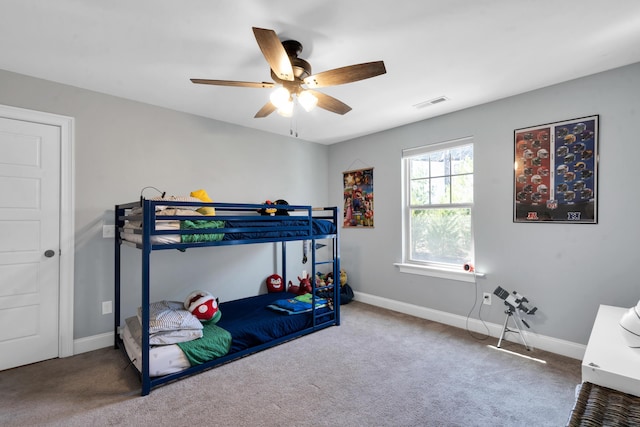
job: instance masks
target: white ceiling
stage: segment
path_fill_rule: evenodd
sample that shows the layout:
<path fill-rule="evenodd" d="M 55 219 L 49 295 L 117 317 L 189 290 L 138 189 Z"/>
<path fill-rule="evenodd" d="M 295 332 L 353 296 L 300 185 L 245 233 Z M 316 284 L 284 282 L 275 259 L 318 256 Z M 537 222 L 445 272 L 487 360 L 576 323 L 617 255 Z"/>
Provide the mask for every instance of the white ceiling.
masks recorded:
<path fill-rule="evenodd" d="M 329 144 L 387 129 L 640 61 L 640 0 L 324 0 L 315 2 L 275 0 L 0 0 L 0 69 L 11 71 L 283 135 L 295 128 L 300 139 Z M 252 26 L 273 29 L 283 39 L 296 39 L 305 46 L 300 56 L 311 63 L 314 73 L 357 63 L 384 60 L 388 74 L 345 85 L 319 89 L 354 108 L 344 116 L 317 109 L 309 113 L 298 111 L 292 120 L 274 114 L 258 120 L 252 117 L 268 101 L 269 89 L 192 85 L 190 78 L 254 81 L 272 81 L 268 66 L 252 34 Z M 413 106 L 444 95 L 449 101 L 419 109 Z"/>

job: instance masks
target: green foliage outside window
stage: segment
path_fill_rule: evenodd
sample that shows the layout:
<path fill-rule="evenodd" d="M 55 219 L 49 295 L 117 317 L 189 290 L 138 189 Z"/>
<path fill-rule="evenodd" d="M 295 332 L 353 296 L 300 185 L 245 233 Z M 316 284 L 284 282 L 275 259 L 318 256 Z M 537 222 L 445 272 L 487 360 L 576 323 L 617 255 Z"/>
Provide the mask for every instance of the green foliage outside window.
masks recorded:
<path fill-rule="evenodd" d="M 471 223 L 473 196 L 473 145 L 469 144 L 453 148 L 431 152 L 407 158 L 409 195 L 409 222 L 410 260 L 419 262 L 453 264 L 463 264 L 472 258 L 472 232 Z"/>

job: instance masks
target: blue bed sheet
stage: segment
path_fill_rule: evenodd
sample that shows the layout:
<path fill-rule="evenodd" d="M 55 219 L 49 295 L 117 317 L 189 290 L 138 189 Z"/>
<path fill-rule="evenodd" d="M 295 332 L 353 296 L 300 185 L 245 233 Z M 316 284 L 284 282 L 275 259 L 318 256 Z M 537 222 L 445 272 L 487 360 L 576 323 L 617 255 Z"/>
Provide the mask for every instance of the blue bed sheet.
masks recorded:
<path fill-rule="evenodd" d="M 233 301 L 220 303 L 220 308 L 222 316 L 217 325 L 231 333 L 232 342 L 229 354 L 271 341 L 311 326 L 312 320 L 310 312 L 296 315 L 289 315 L 271 310 L 267 306 L 280 299 L 293 297 L 297 295 L 287 292 L 270 293 Z M 329 311 L 328 307 L 316 310 L 316 314 Z M 328 312 L 327 316 L 332 315 Z"/>
<path fill-rule="evenodd" d="M 304 220 L 288 219 L 283 220 L 257 221 L 250 221 L 230 220 L 225 222 L 225 228 L 273 227 L 276 231 L 267 230 L 239 232 L 226 232 L 223 240 L 237 240 L 267 238 L 306 236 L 308 235 L 308 221 Z M 336 226 L 332 221 L 317 219 L 312 219 L 312 232 L 313 236 L 335 234 L 336 232 Z M 293 230 L 281 229 L 284 227 L 305 227 L 301 230 Z"/>

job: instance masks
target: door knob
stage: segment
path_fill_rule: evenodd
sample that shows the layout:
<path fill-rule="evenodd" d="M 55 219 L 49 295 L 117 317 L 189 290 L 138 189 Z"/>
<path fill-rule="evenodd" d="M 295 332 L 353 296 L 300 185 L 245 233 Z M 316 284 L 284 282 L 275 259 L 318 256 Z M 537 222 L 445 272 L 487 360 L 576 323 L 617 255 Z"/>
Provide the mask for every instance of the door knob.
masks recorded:
<path fill-rule="evenodd" d="M 44 256 L 49 258 L 54 256 L 55 255 L 55 251 L 53 250 L 47 250 L 44 252 Z"/>

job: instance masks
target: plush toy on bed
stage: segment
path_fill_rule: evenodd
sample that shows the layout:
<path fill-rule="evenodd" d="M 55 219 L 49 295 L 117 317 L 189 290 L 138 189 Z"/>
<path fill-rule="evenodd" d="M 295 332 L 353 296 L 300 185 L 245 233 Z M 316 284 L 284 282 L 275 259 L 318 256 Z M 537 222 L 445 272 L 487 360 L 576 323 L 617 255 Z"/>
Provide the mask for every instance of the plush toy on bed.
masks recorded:
<path fill-rule="evenodd" d="M 203 202 L 212 203 L 213 201 L 208 195 L 204 189 L 200 189 L 190 193 L 190 197 L 195 197 Z M 201 215 L 214 216 L 216 213 L 214 207 L 208 206 L 204 206 L 196 210 L 197 212 L 203 214 Z"/>
<path fill-rule="evenodd" d="M 284 291 L 284 285 L 282 277 L 277 274 L 273 274 L 266 279 L 267 288 L 269 293 L 282 292 Z"/>
<path fill-rule="evenodd" d="M 288 282 L 288 286 L 287 291 L 291 293 L 298 294 L 298 293 L 300 289 L 299 285 L 294 285 L 291 280 Z"/>
<path fill-rule="evenodd" d="M 287 216 L 289 215 L 289 211 L 287 209 L 283 209 L 279 208 L 278 210 L 277 208 L 275 215 L 280 216 Z M 279 205 L 282 206 L 289 206 L 289 205 L 287 201 L 282 199 L 278 199 L 273 203 L 277 206 Z"/>
<path fill-rule="evenodd" d="M 258 212 L 261 215 L 270 216 L 274 216 L 277 210 L 277 209 L 274 205 L 270 200 L 266 200 L 263 204 L 265 205 L 269 205 L 269 207 L 259 209 Z"/>
<path fill-rule="evenodd" d="M 312 292 L 312 287 L 309 274 L 307 274 L 306 277 L 302 278 L 298 276 L 299 284 L 298 295 L 304 295 L 304 294 Z"/>
<path fill-rule="evenodd" d="M 203 323 L 217 323 L 220 319 L 222 314 L 218 306 L 218 300 L 212 296 L 209 292 L 197 290 L 191 293 L 185 300 L 184 307 Z"/>
<path fill-rule="evenodd" d="M 259 209 L 258 211 L 261 215 L 274 216 L 276 215 L 281 216 L 288 216 L 289 214 L 287 209 L 278 209 L 277 206 L 280 205 L 288 206 L 288 202 L 282 199 L 280 199 L 273 202 L 267 200 L 262 204 L 270 206 L 268 207 Z"/>

